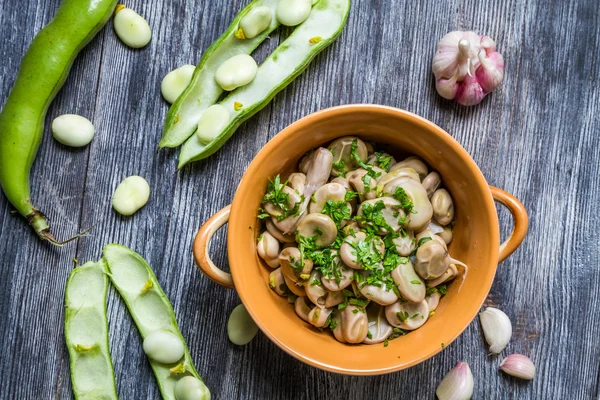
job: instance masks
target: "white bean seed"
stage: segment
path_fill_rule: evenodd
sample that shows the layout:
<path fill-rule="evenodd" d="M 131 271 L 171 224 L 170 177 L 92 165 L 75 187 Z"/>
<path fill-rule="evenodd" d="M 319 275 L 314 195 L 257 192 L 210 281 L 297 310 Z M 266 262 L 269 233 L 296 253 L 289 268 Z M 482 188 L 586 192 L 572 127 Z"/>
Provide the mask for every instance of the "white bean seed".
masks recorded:
<path fill-rule="evenodd" d="M 312 5 L 312 0 L 280 0 L 276 9 L 276 16 L 280 23 L 287 26 L 294 26 L 298 25 L 306 20 L 310 14 Z"/>
<path fill-rule="evenodd" d="M 210 400 L 210 393 L 204 383 L 198 379 L 192 376 L 185 376 L 178 381 L 175 385 L 174 393 L 176 400 Z"/>
<path fill-rule="evenodd" d="M 217 70 L 215 74 L 215 78 L 217 82 L 224 90 L 229 91 L 248 84 L 255 78 L 258 68 L 256 61 L 249 55 L 245 54 L 240 54 L 230 58 L 222 63 Z"/>
<path fill-rule="evenodd" d="M 229 124 L 231 117 L 228 110 L 223 105 L 216 104 L 206 109 L 203 113 L 198 123 L 198 127 L 196 133 L 200 141 L 204 144 L 208 144 L 213 141 L 220 132 Z"/>
<path fill-rule="evenodd" d="M 61 143 L 68 146 L 77 147 L 85 146 L 90 143 L 93 138 L 95 133 L 93 124 L 86 118 L 75 114 L 65 114 L 54 119 L 52 125 L 52 130 L 54 138 Z"/>
<path fill-rule="evenodd" d="M 241 19 L 239 25 L 246 39 L 252 39 L 267 29 L 272 22 L 273 14 L 271 8 L 264 6 L 260 6 L 253 9 L 245 16 Z"/>
<path fill-rule="evenodd" d="M 158 330 L 149 334 L 143 341 L 143 349 L 147 356 L 156 361 L 163 363 L 174 363 L 181 359 L 185 353 L 184 344 L 178 336 L 168 331 Z"/>
<path fill-rule="evenodd" d="M 150 192 L 150 188 L 146 180 L 139 176 L 130 176 L 125 179 L 118 185 L 113 194 L 112 201 L 113 208 L 119 213 L 123 215 L 132 215 L 146 204 L 149 198 Z"/>
<path fill-rule="evenodd" d="M 195 70 L 195 65 L 184 65 L 168 73 L 163 79 L 161 85 L 161 92 L 165 100 L 170 103 L 174 103 L 189 84 L 192 78 L 192 76 Z"/>
<path fill-rule="evenodd" d="M 133 10 L 128 8 L 117 9 L 114 19 L 114 28 L 118 37 L 128 46 L 134 48 L 141 48 L 147 45 L 151 39 L 151 30 L 146 20 Z"/>
<path fill-rule="evenodd" d="M 228 321 L 228 335 L 231 342 L 237 345 L 244 345 L 250 342 L 256 335 L 258 331 L 258 327 L 249 314 L 243 304 L 239 304 L 232 312 Z"/>

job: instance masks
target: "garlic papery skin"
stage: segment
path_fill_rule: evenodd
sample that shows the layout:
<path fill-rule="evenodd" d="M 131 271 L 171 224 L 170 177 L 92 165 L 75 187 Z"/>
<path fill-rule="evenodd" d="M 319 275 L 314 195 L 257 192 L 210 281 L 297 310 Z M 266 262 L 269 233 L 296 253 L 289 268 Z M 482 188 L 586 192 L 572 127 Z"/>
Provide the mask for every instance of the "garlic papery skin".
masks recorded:
<path fill-rule="evenodd" d="M 472 398 L 474 383 L 472 373 L 467 363 L 463 362 L 460 362 L 446 374 L 436 389 L 436 394 L 439 400 L 467 400 Z"/>
<path fill-rule="evenodd" d="M 531 360 L 527 357 L 523 355 L 519 354 L 511 354 L 504 359 L 501 363 L 499 368 L 506 373 L 510 375 L 521 379 L 530 380 L 534 379 L 535 373 L 535 366 Z"/>
<path fill-rule="evenodd" d="M 490 345 L 489 350 L 493 353 L 498 354 L 506 347 L 512 336 L 512 325 L 508 316 L 500 310 L 492 307 L 489 307 L 478 315 L 479 316 L 486 342 Z"/>
<path fill-rule="evenodd" d="M 504 63 L 502 55 L 496 51 L 496 44 L 489 36 L 481 36 L 471 31 L 453 31 L 444 36 L 438 43 L 436 53 L 433 59 L 432 68 L 436 81 L 436 89 L 441 96 L 447 99 L 454 99 L 462 105 L 475 105 L 482 101 L 486 95 L 497 88 L 502 83 L 504 68 Z"/>

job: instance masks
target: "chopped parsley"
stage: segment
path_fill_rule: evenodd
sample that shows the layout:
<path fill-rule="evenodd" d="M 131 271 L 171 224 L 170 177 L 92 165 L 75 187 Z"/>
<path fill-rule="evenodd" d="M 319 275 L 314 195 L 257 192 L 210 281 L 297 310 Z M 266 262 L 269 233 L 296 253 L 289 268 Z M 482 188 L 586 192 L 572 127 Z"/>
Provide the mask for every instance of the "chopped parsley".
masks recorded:
<path fill-rule="evenodd" d="M 335 223 L 337 228 L 340 229 L 342 221 L 351 219 L 351 209 L 344 200 L 337 201 L 327 200 L 323 208 L 322 213 L 329 216 Z"/>
<path fill-rule="evenodd" d="M 411 284 L 415 284 L 418 285 L 422 284 L 420 280 L 414 280 L 410 281 Z"/>
<path fill-rule="evenodd" d="M 410 254 L 412 256 L 416 255 L 418 248 L 424 244 L 425 243 L 432 240 L 432 238 L 430 237 L 424 237 L 420 239 L 419 240 L 417 244 Z"/>
<path fill-rule="evenodd" d="M 358 192 L 353 192 L 355 191 L 348 190 L 346 193 L 345 197 L 345 201 L 348 202 L 352 200 L 358 196 Z"/>
<path fill-rule="evenodd" d="M 280 221 L 292 215 L 296 216 L 300 214 L 300 205 L 304 200 L 304 196 L 301 196 L 301 200 L 295 203 L 291 208 L 289 204 L 290 203 L 289 194 L 284 192 L 287 182 L 281 183 L 280 176 L 279 173 L 272 182 L 270 179 L 267 187 L 267 191 L 260 204 L 270 203 L 282 210 L 281 214 L 276 217 Z M 260 208 L 258 218 L 263 219 L 269 216 L 264 209 Z"/>
<path fill-rule="evenodd" d="M 374 154 L 378 167 L 384 170 L 388 171 L 389 168 L 393 157 L 385 153 L 375 152 Z"/>
<path fill-rule="evenodd" d="M 401 187 L 396 187 L 396 189 L 392 197 L 399 201 L 401 204 L 402 209 L 404 210 L 407 215 L 413 213 L 414 211 L 414 204 L 410 199 L 405 190 Z"/>
<path fill-rule="evenodd" d="M 399 311 L 401 312 L 397 312 L 396 314 L 398 318 L 401 322 L 405 322 L 409 317 L 409 315 L 408 313 L 404 311 Z"/>

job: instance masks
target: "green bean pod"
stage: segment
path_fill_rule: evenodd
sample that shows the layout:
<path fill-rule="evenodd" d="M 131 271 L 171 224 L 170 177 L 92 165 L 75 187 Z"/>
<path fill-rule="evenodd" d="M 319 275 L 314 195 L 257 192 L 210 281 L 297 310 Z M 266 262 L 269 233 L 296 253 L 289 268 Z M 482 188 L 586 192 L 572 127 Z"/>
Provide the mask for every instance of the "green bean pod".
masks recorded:
<path fill-rule="evenodd" d="M 294 30 L 292 34 L 259 66 L 257 74 L 252 82 L 231 92 L 220 104 L 229 110 L 231 120 L 210 143 L 204 144 L 197 135 L 190 137 L 182 148 L 179 159 L 179 169 L 189 163 L 206 158 L 218 150 L 233 134 L 240 125 L 267 105 L 274 96 L 289 84 L 306 69 L 315 56 L 332 43 L 341 33 L 346 22 L 350 6 L 350 0 L 320 0 L 313 8 L 308 18 Z"/>
<path fill-rule="evenodd" d="M 158 383 L 163 399 L 175 399 L 175 386 L 180 379 L 187 376 L 192 376 L 202 382 L 201 378 L 195 368 L 186 343 L 179 329 L 173 309 L 167 297 L 161 288 L 152 270 L 145 260 L 138 254 L 122 245 L 110 244 L 104 247 L 103 254 L 108 266 L 109 276 L 113 284 L 123 299 L 141 335 L 144 339 L 150 334 L 160 330 L 169 332 L 177 336 L 184 345 L 184 354 L 181 360 L 169 364 L 156 361 L 149 357 L 149 361 Z M 210 395 L 208 389 L 205 390 L 204 400 L 210 400 Z"/>
<path fill-rule="evenodd" d="M 194 73 L 190 83 L 169 110 L 163 131 L 163 135 L 158 148 L 179 146 L 195 132 L 200 117 L 203 111 L 215 103 L 224 91 L 215 81 L 215 74 L 220 65 L 234 55 L 243 54 L 249 54 L 274 30 L 278 27 L 279 23 L 275 17 L 275 12 L 278 0 L 254 0 L 237 15 L 228 28 L 204 53 Z M 273 13 L 273 18 L 266 30 L 251 39 L 244 39 L 236 37 L 239 29 L 240 20 L 252 10 L 262 6 L 269 7 Z"/>
<path fill-rule="evenodd" d="M 30 199 L 29 176 L 30 170 L 42 138 L 46 113 L 51 102 L 66 80 L 74 59 L 82 48 L 92 39 L 107 22 L 116 6 L 117 0 L 63 0 L 53 20 L 36 35 L 22 60 L 16 81 L 0 114 L 0 184 L 6 196 L 20 214 L 27 218 L 29 222 L 41 238 L 57 243 L 52 235 L 46 217 L 34 207 Z"/>
<path fill-rule="evenodd" d="M 106 312 L 106 300 L 108 285 L 104 261 L 95 262 L 89 262 L 72 270 L 67 281 L 65 299 L 65 337 L 70 359 L 71 379 L 75 399 L 117 399 L 114 371 L 108 343 L 108 322 Z"/>

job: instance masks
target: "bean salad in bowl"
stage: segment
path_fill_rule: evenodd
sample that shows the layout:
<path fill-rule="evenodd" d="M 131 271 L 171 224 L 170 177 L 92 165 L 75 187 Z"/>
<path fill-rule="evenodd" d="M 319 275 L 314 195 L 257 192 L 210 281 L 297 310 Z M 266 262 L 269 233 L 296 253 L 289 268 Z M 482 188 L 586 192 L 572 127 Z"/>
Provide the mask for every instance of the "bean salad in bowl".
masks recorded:
<path fill-rule="evenodd" d="M 448 191 L 442 187 L 441 176 L 418 157 L 412 156 L 400 161 L 357 137 L 346 136 L 309 152 L 300 161 L 298 170 L 284 180 L 278 174 L 269 181 L 257 216 L 264 221 L 264 230 L 258 238 L 257 253 L 272 270 L 268 284 L 277 294 L 288 298 L 300 318 L 321 330 L 330 329 L 339 342 L 374 344 L 388 341 L 423 326 L 434 313 L 440 299 L 446 292 L 446 284 L 459 275 L 466 276 L 467 266 L 449 255 L 447 245 L 452 241 L 454 213 L 453 201 Z"/>

